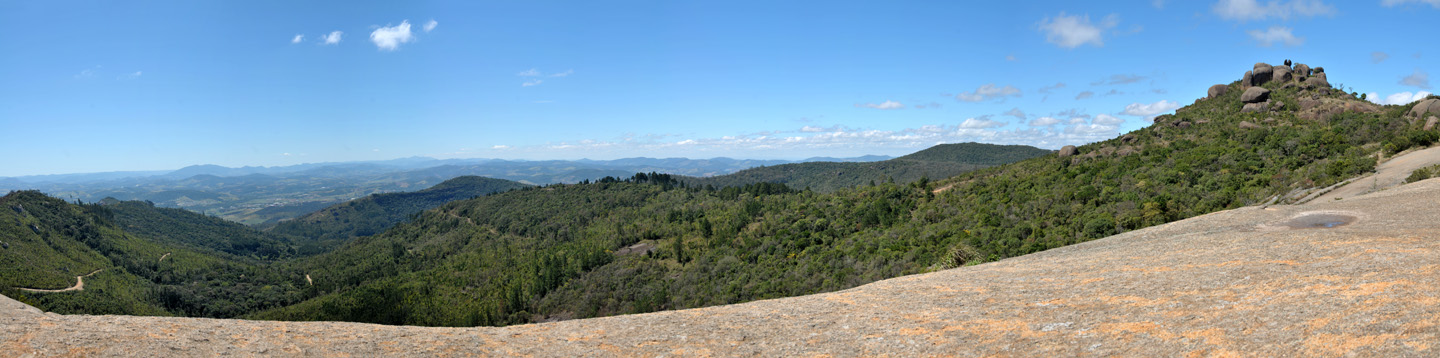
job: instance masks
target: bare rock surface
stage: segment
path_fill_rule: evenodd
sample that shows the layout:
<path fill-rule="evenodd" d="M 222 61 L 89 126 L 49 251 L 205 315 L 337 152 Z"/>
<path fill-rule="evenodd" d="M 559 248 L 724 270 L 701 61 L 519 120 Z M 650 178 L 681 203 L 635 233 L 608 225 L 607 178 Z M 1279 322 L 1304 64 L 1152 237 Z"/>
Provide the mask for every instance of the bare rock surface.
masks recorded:
<path fill-rule="evenodd" d="M 1440 164 L 1440 146 L 1412 151 L 1389 159 L 1377 165 L 1375 173 L 1352 181 L 1348 184 L 1330 191 L 1312 200 L 1312 202 L 1318 203 L 1327 201 L 1344 200 L 1370 193 L 1389 189 L 1403 184 L 1405 180 L 1414 170 L 1434 165 Z"/>
<path fill-rule="evenodd" d="M 1239 208 L 993 263 L 885 280 L 838 292 L 697 309 L 495 328 L 428 328 L 332 322 L 285 322 L 155 317 L 52 315 L 0 296 L 0 356 L 256 356 L 844 356 L 1183 357 L 1187 356 L 1440 357 L 1440 232 L 1440 180 L 1428 180 L 1360 197 L 1304 205 Z"/>
<path fill-rule="evenodd" d="M 1072 145 L 1066 145 L 1061 148 L 1058 153 L 1058 157 L 1067 157 L 1071 156 L 1076 155 L 1078 151 L 1076 147 Z"/>
<path fill-rule="evenodd" d="M 1430 98 L 1432 99 L 1426 99 L 1421 101 L 1411 108 L 1407 113 L 1407 115 L 1418 118 L 1427 114 L 1433 114 L 1440 115 L 1440 99 Z"/>

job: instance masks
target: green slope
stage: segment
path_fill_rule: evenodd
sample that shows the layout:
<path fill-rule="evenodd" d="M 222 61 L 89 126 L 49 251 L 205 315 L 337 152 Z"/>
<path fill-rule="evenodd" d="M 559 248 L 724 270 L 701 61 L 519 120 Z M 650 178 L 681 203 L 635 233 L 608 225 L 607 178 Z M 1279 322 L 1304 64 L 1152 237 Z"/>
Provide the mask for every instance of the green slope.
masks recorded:
<path fill-rule="evenodd" d="M 100 202 L 113 214 L 116 224 L 126 232 L 153 239 L 158 243 L 181 246 L 202 251 L 218 252 L 241 257 L 261 259 L 271 259 L 292 256 L 294 251 L 286 238 L 261 232 L 244 225 L 219 218 L 202 215 L 182 209 L 156 207 L 153 203 L 140 201 L 122 201 L 108 199 Z"/>
<path fill-rule="evenodd" d="M 987 167 L 1015 162 L 1051 153 L 1051 151 L 1028 146 L 972 143 L 938 145 L 903 157 L 877 162 L 812 162 L 787 164 L 747 169 L 735 173 L 713 177 L 684 179 L 687 183 L 699 186 L 708 185 L 719 187 L 734 186 L 764 182 L 782 183 L 795 188 L 805 188 L 825 192 L 882 182 L 910 183 L 924 178 L 931 179 L 945 178 L 965 172 Z"/>
<path fill-rule="evenodd" d="M 412 192 L 377 194 L 331 206 L 295 219 L 280 223 L 269 231 L 274 234 L 293 237 L 299 246 L 301 254 L 308 255 L 324 252 L 350 238 L 377 234 L 417 213 L 454 200 L 467 199 L 529 186 L 518 182 L 475 176 L 462 176 L 445 181 L 423 190 Z"/>
<path fill-rule="evenodd" d="M 1259 203 L 1307 188 L 1322 187 L 1374 170 L 1376 155 L 1435 142 L 1436 134 L 1401 116 L 1405 106 L 1376 107 L 1334 90 L 1266 85 L 1286 108 L 1274 113 L 1241 113 L 1238 83 L 1224 96 L 1200 101 L 1126 136 L 1079 147 L 1077 155 L 1065 157 L 1054 154 L 966 173 L 935 182 L 868 185 L 826 193 L 790 190 L 776 184 L 706 191 L 664 175 L 639 175 L 627 181 L 545 187 L 450 203 L 380 235 L 364 238 L 324 256 L 297 263 L 300 270 L 314 273 L 327 293 L 307 302 L 250 316 L 271 319 L 337 319 L 425 325 L 510 324 L 704 306 L 836 290 L 905 274 L 1032 253 L 1211 212 Z M 1296 104 L 1303 98 L 1334 104 L 1339 109 L 1320 116 Z M 634 243 L 656 248 L 648 254 L 626 254 Z"/>
<path fill-rule="evenodd" d="M 235 260 L 209 250 L 198 250 L 126 232 L 117 225 L 118 216 L 105 205 L 68 203 L 33 191 L 18 191 L 0 198 L 0 243 L 0 293 L 46 310 L 61 313 L 206 316 L 211 317 L 233 317 L 243 313 L 292 303 L 305 298 L 301 285 L 303 276 L 278 272 L 258 264 Z M 26 291 L 21 288 L 58 289 L 74 286 L 76 277 L 97 271 L 85 279 L 84 290 L 52 293 Z M 201 215 L 182 211 L 174 214 L 174 219 L 184 222 L 202 222 L 208 219 Z M 196 226 L 176 226 L 188 230 Z"/>

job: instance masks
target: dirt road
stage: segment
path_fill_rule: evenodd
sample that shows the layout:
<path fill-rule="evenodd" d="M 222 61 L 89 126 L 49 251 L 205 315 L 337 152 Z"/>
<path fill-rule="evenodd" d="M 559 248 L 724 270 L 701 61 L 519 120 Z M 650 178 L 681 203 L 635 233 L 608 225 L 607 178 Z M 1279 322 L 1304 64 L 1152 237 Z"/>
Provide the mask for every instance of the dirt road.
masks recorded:
<path fill-rule="evenodd" d="M 17 289 L 28 292 L 47 293 L 53 293 L 75 291 L 83 291 L 84 287 L 83 278 L 91 276 L 104 270 L 105 269 L 99 269 L 88 274 L 80 276 L 76 276 L 77 283 L 73 286 L 62 289 L 44 289 L 22 288 L 17 288 Z"/>

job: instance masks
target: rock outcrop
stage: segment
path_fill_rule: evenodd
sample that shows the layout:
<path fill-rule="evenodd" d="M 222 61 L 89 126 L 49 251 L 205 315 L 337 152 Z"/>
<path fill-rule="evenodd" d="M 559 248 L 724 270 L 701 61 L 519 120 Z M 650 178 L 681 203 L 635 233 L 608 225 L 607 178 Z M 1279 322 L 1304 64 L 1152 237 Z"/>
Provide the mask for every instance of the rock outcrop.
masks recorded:
<path fill-rule="evenodd" d="M 1440 117 L 1432 116 L 1427 119 L 1427 120 L 1422 129 L 1427 131 L 1435 128 L 1440 122 Z"/>
<path fill-rule="evenodd" d="M 1078 151 L 1076 147 L 1072 145 L 1066 145 L 1061 148 L 1058 153 L 1058 156 L 1062 158 L 1071 156 L 1076 155 Z"/>
<path fill-rule="evenodd" d="M 1271 81 L 1273 73 L 1273 68 L 1270 64 L 1263 63 L 1256 63 L 1253 67 L 1251 78 L 1251 82 L 1252 86 L 1260 86 Z"/>
<path fill-rule="evenodd" d="M 1254 123 L 1247 121 L 1243 121 L 1238 124 L 1238 128 L 1245 129 L 1258 129 L 1262 127 Z"/>
<path fill-rule="evenodd" d="M 1266 101 L 1269 97 L 1270 90 L 1259 87 L 1252 87 L 1245 90 L 1242 94 L 1240 99 L 1244 103 L 1257 103 Z"/>
<path fill-rule="evenodd" d="M 1420 118 L 1428 114 L 1440 115 L 1440 99 L 1432 98 L 1420 101 L 1407 112 L 1407 116 L 1414 118 Z"/>
<path fill-rule="evenodd" d="M 1223 84 L 1218 84 L 1210 87 L 1207 92 L 1207 99 L 1212 99 L 1223 95 L 1228 91 L 1228 86 Z"/>

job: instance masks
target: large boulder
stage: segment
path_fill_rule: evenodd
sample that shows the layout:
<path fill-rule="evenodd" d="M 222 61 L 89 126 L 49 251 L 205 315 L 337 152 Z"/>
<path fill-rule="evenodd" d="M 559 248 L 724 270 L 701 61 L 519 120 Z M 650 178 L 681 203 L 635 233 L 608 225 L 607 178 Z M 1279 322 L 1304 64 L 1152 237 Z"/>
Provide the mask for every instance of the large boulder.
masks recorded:
<path fill-rule="evenodd" d="M 1427 120 L 1422 130 L 1430 130 L 1435 128 L 1437 124 L 1440 124 L 1440 117 L 1432 116 L 1427 119 Z"/>
<path fill-rule="evenodd" d="M 1420 118 L 1427 114 L 1431 114 L 1440 115 L 1440 99 L 1431 98 L 1420 101 L 1407 112 L 1407 116 L 1418 118 Z"/>
<path fill-rule="evenodd" d="M 1298 81 L 1309 76 L 1311 70 L 1309 66 L 1304 64 L 1296 64 L 1292 72 L 1293 76 Z"/>
<path fill-rule="evenodd" d="M 1316 72 L 1313 76 L 1309 77 L 1306 81 L 1307 86 L 1311 86 L 1323 89 L 1327 89 L 1333 87 L 1328 81 L 1327 75 L 1322 72 Z"/>
<path fill-rule="evenodd" d="M 1271 65 L 1264 63 L 1256 63 L 1251 72 L 1251 85 L 1256 86 L 1262 85 L 1268 82 L 1272 79 L 1273 69 Z"/>
<path fill-rule="evenodd" d="M 1288 66 L 1274 66 L 1272 69 L 1272 73 L 1273 81 L 1284 83 L 1292 82 L 1293 76 L 1291 72 L 1291 68 Z"/>
<path fill-rule="evenodd" d="M 1243 76 L 1241 82 L 1241 88 L 1247 88 L 1252 86 L 1252 71 L 1247 71 Z"/>
<path fill-rule="evenodd" d="M 1228 89 L 1228 85 L 1219 84 L 1211 86 L 1208 90 L 1207 95 L 1207 99 L 1214 98 L 1225 94 Z"/>
<path fill-rule="evenodd" d="M 1258 87 L 1252 87 L 1244 91 L 1241 96 L 1241 101 L 1244 103 L 1257 103 L 1266 101 L 1269 98 L 1270 90 Z"/>
<path fill-rule="evenodd" d="M 1068 145 L 1061 148 L 1058 153 L 1058 156 L 1062 158 L 1071 156 L 1076 155 L 1078 151 L 1076 147 L 1072 145 Z"/>

